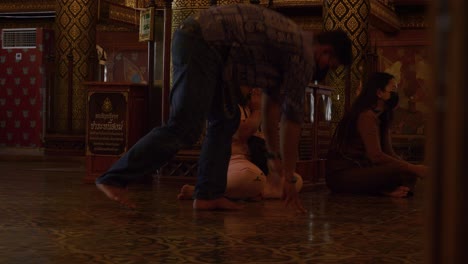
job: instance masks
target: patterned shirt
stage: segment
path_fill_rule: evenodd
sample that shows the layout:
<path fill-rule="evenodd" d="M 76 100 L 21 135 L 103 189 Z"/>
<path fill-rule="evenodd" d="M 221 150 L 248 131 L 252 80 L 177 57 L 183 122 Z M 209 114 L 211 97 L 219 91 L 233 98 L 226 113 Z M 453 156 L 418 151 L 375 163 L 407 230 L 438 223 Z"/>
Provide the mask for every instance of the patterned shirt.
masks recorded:
<path fill-rule="evenodd" d="M 238 94 L 232 90 L 237 89 L 241 85 L 246 85 L 252 87 L 258 87 L 281 104 L 282 112 L 289 119 L 300 123 L 303 119 L 305 88 L 311 80 L 315 67 L 312 49 L 312 33 L 306 33 L 296 24 L 291 20 L 272 10 L 251 4 L 238 4 L 214 7 L 201 11 L 195 18 L 200 25 L 203 37 L 210 46 L 220 51 L 229 50 L 223 78 L 225 86 L 230 94 Z"/>

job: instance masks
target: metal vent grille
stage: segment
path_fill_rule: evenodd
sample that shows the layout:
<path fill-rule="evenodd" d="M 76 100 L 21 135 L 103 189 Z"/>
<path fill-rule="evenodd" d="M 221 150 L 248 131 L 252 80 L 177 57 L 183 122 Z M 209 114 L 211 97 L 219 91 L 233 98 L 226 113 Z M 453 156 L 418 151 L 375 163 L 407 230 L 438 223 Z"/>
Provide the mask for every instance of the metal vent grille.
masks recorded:
<path fill-rule="evenodd" d="M 2 29 L 2 48 L 6 49 L 23 48 L 36 48 L 36 28 L 20 28 L 18 29 Z"/>

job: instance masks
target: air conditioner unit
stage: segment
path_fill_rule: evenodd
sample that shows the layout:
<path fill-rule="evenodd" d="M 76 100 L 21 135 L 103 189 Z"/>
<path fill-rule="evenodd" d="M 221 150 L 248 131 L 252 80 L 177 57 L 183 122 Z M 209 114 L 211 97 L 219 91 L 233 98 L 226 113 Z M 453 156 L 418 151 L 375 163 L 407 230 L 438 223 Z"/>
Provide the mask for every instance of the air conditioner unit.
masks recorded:
<path fill-rule="evenodd" d="M 36 28 L 15 28 L 13 29 L 2 29 L 2 49 L 27 49 L 36 48 Z"/>

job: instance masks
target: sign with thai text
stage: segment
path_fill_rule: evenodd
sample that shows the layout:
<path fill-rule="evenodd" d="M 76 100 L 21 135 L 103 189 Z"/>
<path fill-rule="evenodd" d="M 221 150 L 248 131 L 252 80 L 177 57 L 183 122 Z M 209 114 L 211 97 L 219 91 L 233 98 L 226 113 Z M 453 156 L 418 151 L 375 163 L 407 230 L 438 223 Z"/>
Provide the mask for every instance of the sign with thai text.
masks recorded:
<path fill-rule="evenodd" d="M 128 97 L 126 92 L 122 92 L 118 93 L 93 93 L 88 96 L 88 125 L 87 142 L 88 151 L 93 154 L 116 155 L 120 155 L 126 151 L 127 141 L 127 122 L 126 118 L 127 100 Z"/>

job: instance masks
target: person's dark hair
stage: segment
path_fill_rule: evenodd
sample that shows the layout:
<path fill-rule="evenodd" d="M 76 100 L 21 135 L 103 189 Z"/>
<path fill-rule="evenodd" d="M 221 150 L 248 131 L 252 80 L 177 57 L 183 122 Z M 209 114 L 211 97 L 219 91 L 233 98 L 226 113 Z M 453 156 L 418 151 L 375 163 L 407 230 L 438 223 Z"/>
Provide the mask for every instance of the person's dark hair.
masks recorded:
<path fill-rule="evenodd" d="M 315 36 L 315 40 L 320 44 L 325 45 L 331 45 L 333 48 L 337 57 L 341 64 L 346 66 L 351 64 L 352 60 L 352 44 L 350 39 L 346 33 L 342 30 L 338 29 L 339 30 L 324 31 Z"/>
<path fill-rule="evenodd" d="M 336 129 L 332 144 L 332 149 L 342 151 L 346 146 L 347 142 L 356 136 L 357 130 L 357 121 L 359 114 L 370 109 L 375 109 L 378 100 L 377 93 L 378 90 L 384 91 L 390 81 L 395 78 L 393 75 L 383 72 L 373 72 L 368 78 L 364 85 L 363 85 L 361 93 L 357 96 L 351 107 L 350 111 L 346 112 L 346 113 L 339 123 Z M 380 130 L 383 131 L 388 130 L 393 119 L 393 109 L 385 109 L 384 112 L 379 115 L 380 121 Z"/>

